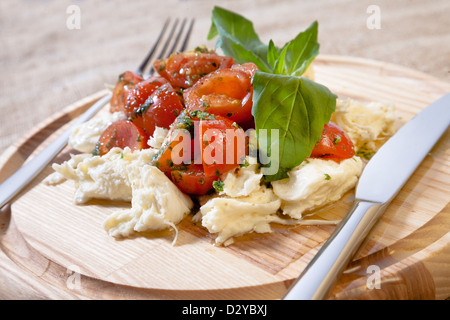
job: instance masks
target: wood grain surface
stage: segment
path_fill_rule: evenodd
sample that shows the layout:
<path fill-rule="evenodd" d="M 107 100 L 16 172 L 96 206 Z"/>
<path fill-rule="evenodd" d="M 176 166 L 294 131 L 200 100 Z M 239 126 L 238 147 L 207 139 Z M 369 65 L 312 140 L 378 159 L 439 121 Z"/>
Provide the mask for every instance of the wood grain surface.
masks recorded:
<path fill-rule="evenodd" d="M 13 204 L 0 215 L 0 290 L 4 298 L 79 299 L 280 299 L 334 229 L 332 225 L 316 225 L 289 227 L 274 225 L 273 233 L 244 236 L 228 247 L 213 246 L 214 237 L 187 218 L 180 224 L 177 245 L 171 246 L 174 235 L 171 231 L 140 235 L 135 238 L 119 241 L 109 237 L 102 227 L 102 220 L 114 210 L 127 204 L 95 200 L 79 207 L 73 204 L 74 185 L 69 181 L 53 188 L 40 182 L 52 170 L 48 167 Z M 340 279 L 329 299 L 445 299 L 450 296 L 450 186 L 449 181 L 450 161 L 449 132 L 447 132 L 391 204 L 355 258 Z M 392 64 L 370 60 L 331 56 L 320 56 L 315 63 L 316 80 L 324 84 L 341 97 L 349 97 L 364 101 L 393 101 L 397 107 L 399 124 L 404 123 L 429 104 L 450 90 L 450 85 L 426 74 Z M 0 181 L 2 181 L 64 128 L 68 120 L 74 118 L 105 92 L 99 92 L 68 107 L 44 122 L 23 139 L 8 149 L 0 158 Z M 342 218 L 351 206 L 353 193 L 351 192 L 338 202 L 317 212 L 315 217 L 327 220 Z M 379 286 L 371 289 L 373 278 L 369 267 L 379 269 Z M 71 150 L 66 148 L 55 161 L 60 162 L 68 159 Z"/>

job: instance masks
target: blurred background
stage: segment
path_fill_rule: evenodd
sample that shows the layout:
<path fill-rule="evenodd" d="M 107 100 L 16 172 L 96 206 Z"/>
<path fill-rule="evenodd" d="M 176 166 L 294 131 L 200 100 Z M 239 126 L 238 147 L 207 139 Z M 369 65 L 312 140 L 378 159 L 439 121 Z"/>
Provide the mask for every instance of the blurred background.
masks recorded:
<path fill-rule="evenodd" d="M 105 84 L 114 84 L 119 74 L 128 69 L 134 70 L 154 41 L 167 17 L 195 17 L 196 21 L 189 48 L 204 44 L 212 48 L 215 42 L 208 42 L 206 38 L 210 25 L 211 10 L 215 4 L 241 14 L 254 22 L 254 26 L 262 41 L 267 42 L 271 39 L 280 46 L 291 39 L 316 19 L 319 23 L 320 54 L 351 56 L 378 60 L 405 66 L 428 74 L 446 82 L 450 82 L 450 0 L 402 0 L 388 1 L 362 0 L 358 1 L 342 0 L 225 0 L 221 1 L 201 0 L 99 0 L 95 1 L 41 0 L 1 0 L 0 5 L 0 148 L 1 152 L 50 115 L 78 100 L 105 88 Z M 78 25 L 73 19 L 72 5 L 79 9 Z"/>

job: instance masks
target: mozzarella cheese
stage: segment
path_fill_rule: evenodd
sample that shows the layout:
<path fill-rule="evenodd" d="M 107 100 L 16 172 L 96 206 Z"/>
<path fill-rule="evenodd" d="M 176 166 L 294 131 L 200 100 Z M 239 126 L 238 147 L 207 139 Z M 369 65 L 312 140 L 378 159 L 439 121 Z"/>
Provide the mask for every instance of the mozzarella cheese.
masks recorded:
<path fill-rule="evenodd" d="M 260 188 L 260 183 L 263 175 L 258 169 L 258 165 L 255 159 L 250 157 L 246 157 L 246 163 L 249 165 L 246 167 L 242 167 L 235 170 L 227 173 L 222 177 L 223 183 L 223 190 L 218 193 L 221 195 L 226 195 L 232 197 L 248 196 L 254 191 Z"/>
<path fill-rule="evenodd" d="M 215 241 L 218 244 L 230 244 L 233 236 L 234 237 L 251 232 L 263 233 L 271 231 L 270 223 L 283 221 L 277 214 L 282 202 L 274 194 L 271 189 L 262 186 L 245 197 L 213 197 L 200 207 L 200 211 L 195 218 L 201 221 L 203 226 L 207 228 L 209 232 L 217 234 Z"/>
<path fill-rule="evenodd" d="M 284 214 L 296 219 L 302 219 L 304 212 L 313 210 L 331 202 L 337 201 L 348 191 L 355 186 L 363 169 L 363 161 L 358 157 L 354 157 L 342 161 L 338 163 L 332 160 L 316 159 L 308 159 L 288 173 L 289 178 L 272 182 L 273 192 L 282 200 L 281 207 Z"/>
<path fill-rule="evenodd" d="M 140 232 L 152 230 L 160 230 L 170 227 L 176 228 L 176 224 L 180 222 L 190 211 L 193 206 L 193 203 L 190 197 L 179 190 L 165 174 L 155 167 L 150 165 L 134 166 L 127 168 L 128 179 L 131 183 L 131 189 L 132 193 L 131 202 L 131 209 L 120 210 L 114 213 L 107 218 L 104 223 L 104 227 L 112 237 L 126 237 L 136 232 Z"/>
<path fill-rule="evenodd" d="M 74 200 L 75 204 L 82 204 L 93 198 L 106 199 L 125 201 L 131 201 L 132 196 L 131 187 L 131 181 L 127 175 L 127 171 L 134 167 L 139 167 L 151 162 L 152 157 L 156 154 L 157 149 L 147 149 L 133 152 L 128 148 L 123 149 L 117 148 L 112 148 L 108 153 L 103 156 L 93 156 L 89 154 L 73 155 L 70 160 L 59 164 L 53 164 L 54 174 L 45 179 L 43 183 L 50 184 L 54 184 L 67 179 L 75 181 L 76 190 Z"/>
<path fill-rule="evenodd" d="M 350 99 L 342 100 L 338 98 L 335 111 L 332 119 L 347 133 L 355 146 L 357 152 L 362 153 L 369 156 L 378 150 L 382 143 L 395 133 L 395 119 L 394 104 L 376 102 L 372 102 L 365 105 L 357 101 Z"/>
<path fill-rule="evenodd" d="M 121 120 L 126 119 L 126 115 L 122 112 L 118 112 L 112 113 L 102 110 L 99 115 L 82 124 L 75 128 L 70 137 L 68 143 L 72 148 L 78 151 L 85 153 L 90 153 L 93 151 L 98 140 L 105 129 L 114 122 Z"/>

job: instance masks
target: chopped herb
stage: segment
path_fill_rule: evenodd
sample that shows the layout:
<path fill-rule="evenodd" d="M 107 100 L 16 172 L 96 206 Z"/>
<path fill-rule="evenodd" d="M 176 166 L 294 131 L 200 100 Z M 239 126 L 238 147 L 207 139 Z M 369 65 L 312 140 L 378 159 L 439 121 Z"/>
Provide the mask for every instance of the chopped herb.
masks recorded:
<path fill-rule="evenodd" d="M 367 160 L 370 160 L 373 156 L 376 153 L 368 149 L 366 144 L 364 144 L 364 145 L 360 147 L 356 153 L 356 155 Z"/>
<path fill-rule="evenodd" d="M 204 102 L 203 100 L 202 105 L 205 109 L 205 112 L 210 106 L 205 100 Z"/>
<path fill-rule="evenodd" d="M 341 141 L 341 136 L 339 135 L 335 135 L 335 137 L 333 141 L 334 145 L 336 145 L 340 143 Z"/>
<path fill-rule="evenodd" d="M 100 142 L 97 142 L 92 153 L 93 156 L 97 156 L 100 155 Z"/>
<path fill-rule="evenodd" d="M 224 182 L 220 180 L 217 180 L 213 182 L 213 186 L 215 190 L 219 191 L 223 191 Z"/>
<path fill-rule="evenodd" d="M 325 174 L 325 180 L 330 180 L 331 178 L 331 176 L 330 175 L 325 173 L 324 176 Z"/>
<path fill-rule="evenodd" d="M 195 110 L 191 112 L 190 113 L 191 117 L 196 118 L 203 120 L 214 120 L 215 118 L 215 116 L 214 115 L 204 111 L 200 110 Z"/>

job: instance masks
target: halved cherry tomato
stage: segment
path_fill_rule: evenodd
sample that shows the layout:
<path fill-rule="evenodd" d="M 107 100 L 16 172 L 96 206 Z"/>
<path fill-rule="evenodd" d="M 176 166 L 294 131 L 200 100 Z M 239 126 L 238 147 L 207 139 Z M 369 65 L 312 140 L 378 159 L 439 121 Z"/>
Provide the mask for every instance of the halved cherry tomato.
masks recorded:
<path fill-rule="evenodd" d="M 169 128 L 184 108 L 177 94 L 169 83 L 166 83 L 156 88 L 146 99 L 142 104 L 141 101 L 144 95 L 143 93 L 137 98 L 135 98 L 136 103 L 141 103 L 138 108 L 133 109 L 130 118 L 131 121 L 143 128 L 146 133 L 151 137 L 156 127 Z"/>
<path fill-rule="evenodd" d="M 196 164 L 192 164 L 184 168 L 177 169 L 171 170 L 171 178 L 174 183 L 179 189 L 185 193 L 193 195 L 203 195 L 207 193 L 213 186 L 213 182 L 219 179 L 219 176 L 206 176 L 203 170 L 203 166 Z"/>
<path fill-rule="evenodd" d="M 322 137 L 320 141 L 316 144 L 312 152 L 311 157 L 316 158 L 332 159 L 336 161 L 339 161 L 353 157 L 355 153 L 354 146 L 352 142 L 348 136 L 343 129 L 339 127 L 336 123 L 330 121 L 328 124 L 326 124 L 322 133 Z"/>
<path fill-rule="evenodd" d="M 136 84 L 144 80 L 142 77 L 134 72 L 130 71 L 126 71 L 120 75 L 115 87 L 113 91 L 112 97 L 110 103 L 110 112 L 112 113 L 121 111 L 126 112 L 127 97 L 129 92 L 133 89 Z"/>
<path fill-rule="evenodd" d="M 139 150 L 147 148 L 148 135 L 144 131 L 144 130 L 130 121 L 126 120 L 121 120 L 110 124 L 101 135 L 97 143 L 93 153 L 95 155 L 99 155 L 101 156 L 107 153 L 114 147 L 118 147 L 123 149 L 128 146 L 132 150 Z"/>
<path fill-rule="evenodd" d="M 192 163 L 193 155 L 192 151 L 190 153 L 184 153 L 184 149 L 188 149 L 188 143 L 192 150 L 194 131 L 194 123 L 190 117 L 183 111 L 180 114 L 171 125 L 168 133 L 162 145 L 157 154 L 152 161 L 152 164 L 159 168 L 162 171 L 169 174 L 174 166 L 174 158 L 175 160 L 175 165 L 180 165 L 184 163 Z M 173 153 L 177 152 L 177 154 Z"/>
<path fill-rule="evenodd" d="M 215 176 L 219 176 L 238 167 L 243 162 L 245 157 L 248 153 L 248 140 L 244 131 L 234 122 L 222 116 L 214 116 L 214 119 L 201 119 L 199 123 L 199 136 L 201 148 L 201 152 L 204 172 L 207 177 Z"/>
<path fill-rule="evenodd" d="M 207 75 L 201 79 L 191 88 L 185 90 L 183 95 L 188 110 L 193 111 L 198 110 L 205 111 L 209 113 L 226 117 L 242 126 L 248 127 L 253 118 L 251 113 L 252 107 L 252 99 L 253 93 L 252 78 L 257 67 L 252 63 L 248 63 L 243 65 L 234 66 L 231 68 L 221 69 Z"/>
<path fill-rule="evenodd" d="M 233 58 L 226 56 L 220 56 L 213 52 L 197 50 L 173 54 L 167 59 L 158 60 L 154 62 L 154 67 L 157 72 L 166 79 L 176 88 L 186 88 L 190 87 L 205 75 L 218 69 L 231 67 L 233 63 Z"/>
<path fill-rule="evenodd" d="M 126 106 L 125 106 L 128 116 L 131 116 L 135 110 L 136 110 L 146 103 L 148 98 L 159 88 L 163 85 L 169 83 L 164 77 L 155 77 L 151 77 L 136 84 L 132 90 L 130 90 L 126 98 Z"/>

